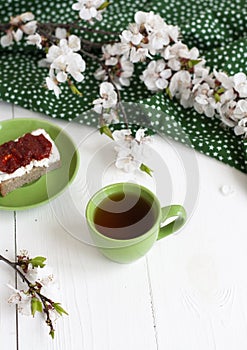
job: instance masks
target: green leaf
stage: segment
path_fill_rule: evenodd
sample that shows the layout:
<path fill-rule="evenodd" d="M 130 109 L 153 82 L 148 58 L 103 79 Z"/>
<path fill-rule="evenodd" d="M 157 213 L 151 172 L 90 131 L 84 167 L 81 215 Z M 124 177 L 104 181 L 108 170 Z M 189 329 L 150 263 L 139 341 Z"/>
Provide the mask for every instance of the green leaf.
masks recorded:
<path fill-rule="evenodd" d="M 220 100 L 220 95 L 217 93 L 215 93 L 214 96 L 216 102 L 220 102 L 221 98 Z"/>
<path fill-rule="evenodd" d="M 225 92 L 225 89 L 222 87 L 217 90 L 217 94 L 221 94 Z"/>
<path fill-rule="evenodd" d="M 152 172 L 154 171 L 149 168 L 149 167 L 142 163 L 140 167 L 140 170 L 147 173 L 148 175 L 152 177 Z"/>
<path fill-rule="evenodd" d="M 106 1 L 100 5 L 97 9 L 98 10 L 102 10 L 109 6 L 110 4 L 110 2 L 108 1 Z"/>
<path fill-rule="evenodd" d="M 191 68 L 195 66 L 197 64 L 201 62 L 201 59 L 195 60 L 191 59 L 193 60 L 189 60 L 188 63 L 188 67 Z"/>
<path fill-rule="evenodd" d="M 37 311 L 40 312 L 44 311 L 43 310 L 41 301 L 38 298 L 34 297 L 31 300 L 31 312 L 33 316 L 34 316 Z"/>
<path fill-rule="evenodd" d="M 173 99 L 173 97 L 169 88 L 168 86 L 165 90 L 166 93 L 171 100 Z"/>
<path fill-rule="evenodd" d="M 69 86 L 73 94 L 77 95 L 81 97 L 83 96 L 82 92 L 80 92 L 76 86 L 72 83 L 70 84 L 69 85 Z"/>
<path fill-rule="evenodd" d="M 104 134 L 112 139 L 113 139 L 112 133 L 108 126 L 107 125 L 103 125 L 99 130 L 101 134 Z"/>
<path fill-rule="evenodd" d="M 52 338 L 53 339 L 54 339 L 55 333 L 54 329 L 51 329 L 49 333 L 49 334 Z"/>
<path fill-rule="evenodd" d="M 55 310 L 62 316 L 62 314 L 64 314 L 68 315 L 68 314 L 62 307 L 60 303 L 54 303 L 52 304 Z"/>
<path fill-rule="evenodd" d="M 40 256 L 38 256 L 29 260 L 29 263 L 31 263 L 33 268 L 35 267 L 39 267 L 38 266 L 42 268 L 46 265 L 44 263 L 46 259 L 47 258 Z"/>

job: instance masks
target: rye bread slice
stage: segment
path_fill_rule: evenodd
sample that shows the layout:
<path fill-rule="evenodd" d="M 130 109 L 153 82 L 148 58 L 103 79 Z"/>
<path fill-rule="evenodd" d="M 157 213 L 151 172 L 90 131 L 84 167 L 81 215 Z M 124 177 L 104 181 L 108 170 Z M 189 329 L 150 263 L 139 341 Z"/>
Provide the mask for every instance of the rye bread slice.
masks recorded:
<path fill-rule="evenodd" d="M 25 173 L 24 175 L 9 179 L 1 182 L 0 185 L 0 192 L 3 197 L 14 190 L 21 187 L 25 184 L 31 183 L 32 182 L 38 179 L 49 172 L 58 168 L 62 165 L 61 164 L 60 160 L 50 164 L 49 167 L 33 167 L 31 171 L 29 173 Z"/>

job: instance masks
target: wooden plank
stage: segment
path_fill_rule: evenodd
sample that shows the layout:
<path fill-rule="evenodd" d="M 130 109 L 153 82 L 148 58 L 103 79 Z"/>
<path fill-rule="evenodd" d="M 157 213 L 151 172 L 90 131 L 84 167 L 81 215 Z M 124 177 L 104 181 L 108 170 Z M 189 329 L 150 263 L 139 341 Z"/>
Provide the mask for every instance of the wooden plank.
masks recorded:
<path fill-rule="evenodd" d="M 246 176 L 234 169 L 202 155 L 198 155 L 200 174 L 200 194 L 196 209 L 191 220 L 178 235 L 168 237 L 162 241 L 158 241 L 148 258 L 149 273 L 151 282 L 158 343 L 159 349 L 198 349 L 202 350 L 215 349 L 222 350 L 243 349 L 247 348 L 246 326 L 247 304 L 246 290 L 247 280 L 245 269 L 247 262 L 246 246 L 247 242 L 245 219 L 247 203 L 246 190 Z M 222 185 L 232 188 L 233 192 L 228 195 L 222 195 Z"/>
<path fill-rule="evenodd" d="M 8 304 L 8 300 L 12 292 L 7 286 L 7 283 L 15 287 L 15 274 L 12 269 L 1 261 L 0 262 L 0 267 L 1 271 L 0 276 L 0 349 L 6 349 L 13 350 L 17 349 L 16 322 L 16 315 L 15 306 Z M 13 212 L 0 211 L 0 224 L 1 226 L 0 231 L 1 235 L 0 244 L 0 254 L 13 261 L 15 258 L 15 221 Z M 13 112 L 12 105 L 0 101 L 0 121 L 12 118 L 13 116 Z"/>
<path fill-rule="evenodd" d="M 0 276 L 0 348 L 3 349 L 7 348 L 12 350 L 16 349 L 16 343 L 17 339 L 16 332 L 16 315 L 15 306 L 8 304 L 8 299 L 14 293 L 8 288 L 7 284 L 11 285 L 15 288 L 15 273 L 11 268 L 0 260 L 0 267 L 1 271 Z M 0 211 L 1 234 L 0 247 L 1 256 L 2 255 L 12 261 L 16 260 L 15 259 L 15 250 L 14 217 L 14 212 L 6 212 Z"/>

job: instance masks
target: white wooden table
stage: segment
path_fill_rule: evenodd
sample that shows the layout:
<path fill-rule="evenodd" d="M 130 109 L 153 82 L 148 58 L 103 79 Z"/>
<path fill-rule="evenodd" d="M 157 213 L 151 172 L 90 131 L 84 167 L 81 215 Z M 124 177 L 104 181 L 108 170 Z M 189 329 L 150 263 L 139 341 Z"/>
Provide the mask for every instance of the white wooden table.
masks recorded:
<path fill-rule="evenodd" d="M 18 279 L 8 266 L 0 261 L 0 350 L 23 350 L 158 350 L 247 350 L 247 229 L 246 220 L 247 198 L 247 179 L 246 175 L 215 160 L 194 152 L 180 145 L 170 144 L 156 136 L 154 142 L 154 148 L 170 147 L 177 152 L 180 164 L 185 167 L 188 158 L 187 177 L 185 194 L 181 175 L 171 163 L 171 179 L 176 183 L 179 190 L 174 189 L 172 199 L 184 202 L 181 196 L 187 195 L 186 202 L 189 207 L 189 221 L 180 233 L 166 238 L 156 243 L 147 256 L 132 264 L 122 265 L 114 263 L 101 256 L 97 249 L 83 242 L 59 222 L 57 212 L 64 204 L 64 199 L 69 188 L 60 196 L 45 205 L 23 211 L 0 211 L 1 234 L 0 245 L 0 253 L 13 261 L 20 249 L 27 249 L 31 257 L 41 255 L 47 257 L 47 264 L 52 268 L 58 284 L 58 300 L 70 314 L 57 320 L 55 339 L 50 338 L 47 327 L 38 315 L 33 318 L 17 314 L 13 305 L 9 305 L 7 301 L 11 293 L 6 284 L 14 285 Z M 68 128 L 66 123 L 1 102 L 0 107 L 0 120 L 25 117 L 42 118 L 64 127 L 75 141 L 86 140 L 87 148 L 80 148 L 81 163 L 86 162 L 87 157 L 95 153 L 96 144 L 104 142 L 102 136 L 94 134 L 90 128 L 72 123 Z M 221 188 L 224 184 L 234 191 L 228 195 L 223 195 Z M 172 151 L 166 155 L 168 163 L 173 161 Z M 114 180 L 109 172 L 104 181 Z M 71 211 L 70 203 L 67 203 L 67 214 Z"/>

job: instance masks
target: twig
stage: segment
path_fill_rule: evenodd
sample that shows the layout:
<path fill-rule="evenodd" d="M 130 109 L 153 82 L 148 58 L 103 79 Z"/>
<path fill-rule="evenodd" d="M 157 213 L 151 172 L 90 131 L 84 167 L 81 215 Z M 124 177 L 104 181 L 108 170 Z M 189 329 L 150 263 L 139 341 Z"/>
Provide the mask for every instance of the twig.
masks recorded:
<path fill-rule="evenodd" d="M 49 309 L 50 311 L 50 306 L 52 307 L 54 303 L 51 299 L 48 298 L 44 295 L 38 290 L 37 282 L 34 284 L 29 281 L 23 273 L 19 270 L 18 266 L 20 266 L 18 262 L 12 262 L 8 260 L 8 259 L 1 255 L 0 256 L 0 261 L 4 262 L 16 271 L 19 276 L 21 277 L 24 282 L 26 282 L 29 288 L 29 293 L 33 296 L 37 295 L 40 299 L 43 305 L 43 311 L 46 315 L 46 322 L 50 329 L 50 334 L 53 338 L 54 334 L 54 328 L 52 322 L 50 318 Z"/>
<path fill-rule="evenodd" d="M 66 23 L 68 24 L 62 23 L 38 23 L 38 25 L 47 26 L 49 26 L 53 28 L 60 28 L 71 29 L 69 28 L 77 29 L 88 32 L 100 34 L 105 35 L 119 36 L 121 34 L 118 32 L 113 32 L 102 30 L 98 30 L 79 25 L 75 22 L 73 23 Z"/>
<path fill-rule="evenodd" d="M 11 24 L 10 23 L 6 23 L 4 24 L 0 23 L 0 31 L 3 31 L 4 32 L 8 30 L 11 26 Z"/>

